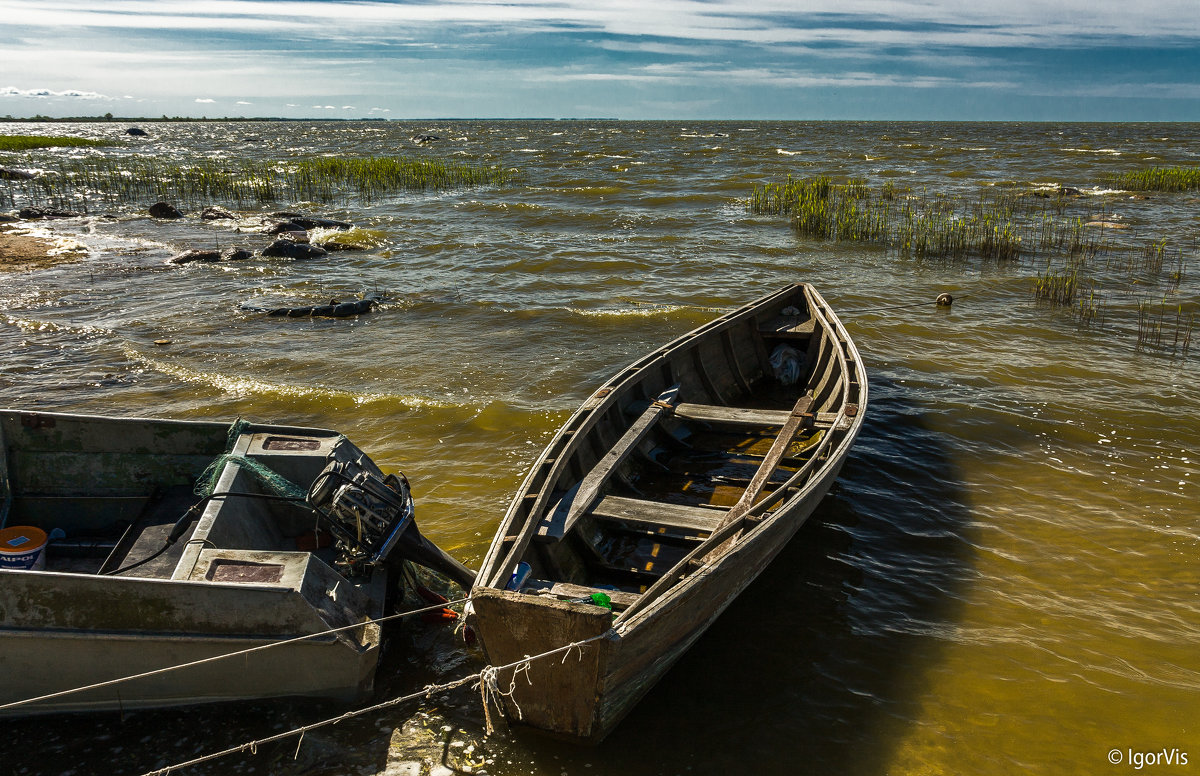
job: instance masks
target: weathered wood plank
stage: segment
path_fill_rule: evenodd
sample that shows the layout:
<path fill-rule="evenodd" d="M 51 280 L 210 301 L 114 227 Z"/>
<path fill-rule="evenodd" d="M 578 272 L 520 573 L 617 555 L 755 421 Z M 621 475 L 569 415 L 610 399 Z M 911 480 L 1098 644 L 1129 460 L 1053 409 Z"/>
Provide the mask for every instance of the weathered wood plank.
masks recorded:
<path fill-rule="evenodd" d="M 590 514 L 595 518 L 606 520 L 622 520 L 656 527 L 661 526 L 699 532 L 711 532 L 719 525 L 726 510 L 714 508 L 683 505 L 614 496 L 609 495 L 602 498 Z"/>
<path fill-rule="evenodd" d="M 577 485 L 568 490 L 559 503 L 538 526 L 537 535 L 543 541 L 561 539 L 590 508 L 620 464 L 629 457 L 639 444 L 651 431 L 663 415 L 672 408 L 678 393 L 678 386 L 674 386 L 661 394 L 632 424 L 627 431 L 582 479 Z"/>
<path fill-rule="evenodd" d="M 726 525 L 744 516 L 750 509 L 767 484 L 790 447 L 796 435 L 806 424 L 811 423 L 812 417 L 809 413 L 814 400 L 811 394 L 805 394 L 799 398 L 794 406 L 789 419 L 784 425 L 772 446 L 740 499 L 724 518 L 722 524 Z"/>
<path fill-rule="evenodd" d="M 785 410 L 765 410 L 690 403 L 679 403 L 675 409 L 675 416 L 687 420 L 697 421 L 715 424 L 775 427 L 782 427 L 793 414 Z M 836 419 L 837 413 L 817 413 L 814 417 L 813 427 L 818 428 L 830 428 Z"/>
<path fill-rule="evenodd" d="M 608 596 L 613 606 L 614 611 L 621 611 L 632 605 L 638 599 L 639 594 L 626 592 L 608 588 L 600 588 L 564 582 L 556 582 L 544 580 L 531 579 L 521 590 L 527 592 L 531 590 L 544 594 L 569 599 L 576 599 L 585 598 L 597 593 L 602 593 Z"/>

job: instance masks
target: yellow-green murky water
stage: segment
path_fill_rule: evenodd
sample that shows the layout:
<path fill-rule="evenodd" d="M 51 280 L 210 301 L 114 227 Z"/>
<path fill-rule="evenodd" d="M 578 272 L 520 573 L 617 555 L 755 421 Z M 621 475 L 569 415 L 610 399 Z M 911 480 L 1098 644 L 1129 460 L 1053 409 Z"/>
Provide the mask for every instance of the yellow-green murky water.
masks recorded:
<path fill-rule="evenodd" d="M 315 260 L 167 266 L 162 261 L 183 248 L 265 244 L 267 238 L 194 219 L 159 223 L 128 210 L 48 225 L 93 249 L 87 261 L 0 277 L 0 403 L 10 407 L 143 416 L 271 420 L 336 428 L 413 481 L 422 531 L 469 565 L 481 560 L 510 495 L 553 430 L 598 382 L 639 355 L 710 318 L 790 281 L 813 281 L 840 314 L 867 362 L 872 392 L 868 420 L 839 485 L 784 553 L 600 748 L 582 750 L 525 737 L 484 739 L 477 697 L 461 691 L 308 734 L 297 752 L 294 742 L 207 764 L 188 773 L 411 774 L 478 766 L 492 774 L 939 774 L 1188 773 L 1200 768 L 1200 369 L 1198 356 L 1137 348 L 1138 301 L 1195 311 L 1200 290 L 1198 194 L 1152 194 L 1148 200 L 1108 191 L 1106 175 L 1140 167 L 1197 165 L 1198 125 L 658 123 L 581 122 L 150 124 L 151 137 L 99 153 L 266 158 L 318 153 L 353 155 L 404 153 L 522 169 L 514 186 L 326 205 L 279 204 L 352 221 L 370 234 L 374 247 Z M 923 192 L 973 196 L 997 184 L 1070 186 L 1123 225 L 1121 241 L 1168 240 L 1166 269 L 1134 276 L 1098 262 L 1104 313 L 1092 326 L 1032 298 L 1032 278 L 1065 262 L 1051 251 L 1008 262 L 911 260 L 879 248 L 800 239 L 780 219 L 749 215 L 741 203 L 756 183 L 791 176 L 863 177 Z M 227 709 L 14 722 L 0 755 L 3 773 L 140 773 L 340 712 L 322 704 L 279 703 Z M 442 631 L 398 633 L 381 680 L 381 698 L 476 671 L 479 658 Z M 238 307 L 320 304 L 366 291 L 386 291 L 393 302 L 358 320 L 279 320 Z M 119 136 L 123 127 L 0 125 L 0 132 Z M 32 167 L 66 150 L 0 160 Z M 418 149 L 407 140 L 417 130 L 445 138 Z M 932 305 L 942 291 L 958 298 L 949 311 Z"/>

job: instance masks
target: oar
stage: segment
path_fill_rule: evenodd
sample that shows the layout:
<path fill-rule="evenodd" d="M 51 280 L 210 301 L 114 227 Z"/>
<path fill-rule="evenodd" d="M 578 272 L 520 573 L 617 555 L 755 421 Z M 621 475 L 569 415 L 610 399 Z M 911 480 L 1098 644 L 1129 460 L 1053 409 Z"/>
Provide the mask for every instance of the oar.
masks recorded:
<path fill-rule="evenodd" d="M 566 494 L 556 508 L 547 526 L 539 534 L 558 538 L 567 535 L 576 522 L 590 509 L 619 465 L 631 454 L 663 415 L 670 413 L 677 402 L 680 386 L 676 384 L 660 394 L 630 426 L 626 432 L 581 481 L 578 485 Z"/>
<path fill-rule="evenodd" d="M 804 394 L 795 404 L 788 419 L 780 430 L 771 447 L 739 499 L 723 518 L 720 525 L 724 526 L 739 519 L 752 508 L 783 459 L 799 431 L 807 425 L 811 425 L 814 417 L 810 411 L 814 402 L 814 397 L 810 394 Z M 732 537 L 715 550 L 716 555 L 724 552 L 737 538 Z"/>

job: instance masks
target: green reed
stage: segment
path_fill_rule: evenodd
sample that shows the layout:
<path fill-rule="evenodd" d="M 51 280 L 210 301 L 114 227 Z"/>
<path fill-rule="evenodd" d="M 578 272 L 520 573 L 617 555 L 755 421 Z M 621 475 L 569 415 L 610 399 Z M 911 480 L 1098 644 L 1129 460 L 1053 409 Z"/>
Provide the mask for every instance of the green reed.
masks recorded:
<path fill-rule="evenodd" d="M 1171 168 L 1156 167 L 1147 169 L 1132 171 L 1112 176 L 1110 182 L 1115 187 L 1132 191 L 1159 191 L 1168 192 L 1200 189 L 1200 167 L 1192 168 Z"/>
<path fill-rule="evenodd" d="M 794 229 L 802 235 L 833 240 L 875 243 L 892 248 L 907 256 L 956 258 L 973 255 L 999 259 L 1012 259 L 1020 256 L 1022 239 L 1019 229 L 1011 221 L 1011 205 L 982 199 L 968 207 L 956 199 L 937 195 L 901 196 L 890 182 L 876 195 L 862 179 L 854 179 L 844 184 L 835 184 L 826 176 L 797 181 L 789 176 L 785 182 L 756 185 L 748 204 L 750 210 L 757 214 L 788 216 Z"/>
<path fill-rule="evenodd" d="M 1080 278 L 1075 270 L 1056 272 L 1048 270 L 1043 276 L 1040 272 L 1034 282 L 1034 294 L 1037 299 L 1061 306 L 1069 306 L 1073 304 L 1077 293 L 1080 287 Z"/>
<path fill-rule="evenodd" d="M 42 148 L 59 147 L 94 147 L 112 145 L 108 142 L 74 137 L 58 136 L 11 135 L 0 136 L 0 151 L 11 152 L 18 152 Z"/>
<path fill-rule="evenodd" d="M 1138 301 L 1138 314 L 1137 345 L 1139 349 L 1153 349 L 1165 351 L 1175 354 L 1188 355 L 1195 323 L 1195 312 L 1184 312 L 1182 305 L 1175 305 L 1171 311 L 1165 299 L 1157 303 L 1148 300 Z"/>
<path fill-rule="evenodd" d="M 516 178 L 516 172 L 495 167 L 473 167 L 447 164 L 441 161 L 386 157 L 345 158 L 325 157 L 283 161 L 219 160 L 210 159 L 184 164 L 148 157 L 63 160 L 56 168 L 30 181 L 7 181 L 10 199 L 15 203 L 18 193 L 31 204 L 86 210 L 99 204 L 163 201 L 190 208 L 212 204 L 240 207 L 287 201 L 329 202 L 352 199 L 369 202 L 385 195 L 402 192 L 422 192 L 508 183 Z"/>

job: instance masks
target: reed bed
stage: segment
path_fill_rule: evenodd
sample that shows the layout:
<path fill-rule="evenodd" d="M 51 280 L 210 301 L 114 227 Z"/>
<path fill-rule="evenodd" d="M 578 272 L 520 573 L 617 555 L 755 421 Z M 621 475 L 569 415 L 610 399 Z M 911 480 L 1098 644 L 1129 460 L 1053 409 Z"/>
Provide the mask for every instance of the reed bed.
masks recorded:
<path fill-rule="evenodd" d="M 1157 303 L 1146 300 L 1138 302 L 1137 345 L 1139 349 L 1153 349 L 1163 351 L 1168 351 L 1172 354 L 1188 355 L 1195 323 L 1195 312 L 1185 312 L 1181 304 L 1169 305 L 1164 299 Z"/>
<path fill-rule="evenodd" d="M 972 255 L 1001 260 L 1018 259 L 1029 236 L 1027 228 L 1013 220 L 1018 207 L 1032 211 L 1038 208 L 1010 192 L 1003 192 L 968 203 L 956 198 L 925 194 L 915 195 L 900 192 L 889 182 L 877 193 L 872 192 L 865 181 L 855 179 L 843 184 L 836 184 L 827 176 L 801 180 L 789 177 L 784 183 L 758 184 L 747 204 L 752 213 L 789 217 L 793 228 L 802 235 L 824 239 L 873 243 L 891 248 L 906 256 L 960 258 Z"/>
<path fill-rule="evenodd" d="M 332 202 L 342 200 L 371 201 L 393 193 L 433 191 L 508 183 L 517 176 L 512 170 L 451 165 L 439 161 L 389 157 L 342 158 L 322 157 L 287 161 L 205 160 L 186 165 L 153 158 L 98 158 L 60 162 L 58 167 L 30 181 L 8 181 L 9 200 L 15 205 L 19 196 L 27 204 L 88 211 L 102 205 L 167 201 L 187 209 L 215 204 L 238 208 L 287 201 Z"/>
<path fill-rule="evenodd" d="M 63 136 L 7 135 L 2 135 L 0 139 L 0 151 L 7 152 L 18 152 L 51 147 L 96 147 L 110 145 L 112 144 L 105 141 Z"/>
<path fill-rule="evenodd" d="M 1113 176 L 1110 181 L 1114 187 L 1130 191 L 1159 191 L 1163 192 L 1186 191 L 1200 189 L 1200 168 L 1174 168 L 1155 167 L 1147 169 L 1132 171 Z"/>
<path fill-rule="evenodd" d="M 1080 286 L 1080 281 L 1077 271 L 1072 270 L 1054 271 L 1048 270 L 1045 274 L 1039 273 L 1034 282 L 1034 294 L 1037 299 L 1063 306 L 1073 305 Z"/>

